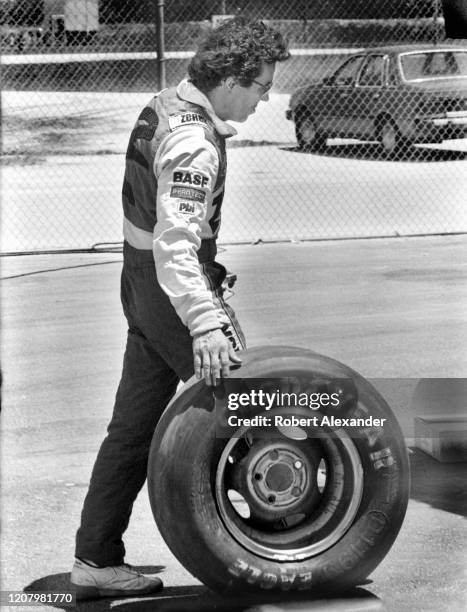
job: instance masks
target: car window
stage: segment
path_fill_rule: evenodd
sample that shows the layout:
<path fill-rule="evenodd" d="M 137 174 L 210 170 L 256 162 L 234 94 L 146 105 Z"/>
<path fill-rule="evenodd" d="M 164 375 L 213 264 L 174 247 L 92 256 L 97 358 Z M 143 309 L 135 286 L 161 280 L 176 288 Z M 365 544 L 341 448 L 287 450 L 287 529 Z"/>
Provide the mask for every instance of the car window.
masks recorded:
<path fill-rule="evenodd" d="M 407 81 L 422 79 L 431 79 L 467 76 L 467 52 L 448 50 L 439 50 L 441 51 L 405 54 L 401 55 L 401 66 L 404 77 Z"/>
<path fill-rule="evenodd" d="M 460 76 L 467 76 L 467 52 L 453 52 L 453 56 L 456 63 L 458 67 Z"/>
<path fill-rule="evenodd" d="M 355 56 L 348 60 L 339 68 L 335 72 L 332 79 L 334 84 L 340 86 L 346 86 L 354 84 L 361 65 L 363 60 L 363 56 Z"/>
<path fill-rule="evenodd" d="M 367 86 L 378 87 L 384 84 L 384 55 L 372 55 L 367 60 L 360 74 L 358 81 L 358 86 Z"/>

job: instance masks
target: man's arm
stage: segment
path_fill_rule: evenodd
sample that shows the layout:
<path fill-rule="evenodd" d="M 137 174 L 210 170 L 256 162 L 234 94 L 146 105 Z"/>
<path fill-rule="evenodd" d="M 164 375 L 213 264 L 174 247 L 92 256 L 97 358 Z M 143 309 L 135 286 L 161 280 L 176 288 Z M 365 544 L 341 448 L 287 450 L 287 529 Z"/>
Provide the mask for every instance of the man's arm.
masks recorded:
<path fill-rule="evenodd" d="M 208 384 L 215 383 L 215 379 L 228 375 L 228 364 L 230 359 L 238 363 L 240 359 L 236 356 L 230 343 L 221 330 L 222 325 L 217 316 L 208 282 L 203 275 L 198 261 L 197 252 L 200 247 L 202 228 L 208 228 L 207 220 L 211 210 L 214 186 L 216 182 L 219 162 L 216 148 L 205 139 L 203 128 L 197 126 L 188 128 L 180 128 L 168 137 L 161 147 L 160 154 L 156 157 L 154 170 L 158 181 L 157 222 L 155 227 L 153 244 L 158 280 L 184 324 L 188 327 L 193 339 L 194 367 L 197 378 L 203 376 Z"/>

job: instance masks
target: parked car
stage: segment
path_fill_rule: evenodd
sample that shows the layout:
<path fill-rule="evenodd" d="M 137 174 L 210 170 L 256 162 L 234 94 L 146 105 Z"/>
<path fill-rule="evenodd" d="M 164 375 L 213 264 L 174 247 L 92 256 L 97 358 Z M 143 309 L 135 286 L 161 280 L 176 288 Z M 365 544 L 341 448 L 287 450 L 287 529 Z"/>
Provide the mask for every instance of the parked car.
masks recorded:
<path fill-rule="evenodd" d="M 286 118 L 294 121 L 296 137 L 300 148 L 317 151 L 325 147 L 327 137 L 356 138 L 362 140 L 377 140 L 386 154 L 391 155 L 414 143 L 440 142 L 444 139 L 467 137 L 467 48 L 448 46 L 394 46 L 371 48 L 351 55 L 329 76 L 320 81 L 299 88 L 292 94 Z"/>
<path fill-rule="evenodd" d="M 44 32 L 42 27 L 18 27 L 0 26 L 0 39 L 2 50 L 8 53 L 15 53 L 25 51 L 31 51 L 31 49 L 35 49 L 43 43 Z"/>

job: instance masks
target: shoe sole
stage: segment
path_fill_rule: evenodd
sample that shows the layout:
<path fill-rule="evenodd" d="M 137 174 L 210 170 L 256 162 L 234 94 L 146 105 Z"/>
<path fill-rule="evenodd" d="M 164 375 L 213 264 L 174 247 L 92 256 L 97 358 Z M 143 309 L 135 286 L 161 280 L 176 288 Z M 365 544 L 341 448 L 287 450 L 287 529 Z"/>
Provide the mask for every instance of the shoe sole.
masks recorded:
<path fill-rule="evenodd" d="M 90 586 L 84 586 L 71 583 L 72 590 L 76 593 L 76 600 L 94 599 L 108 597 L 142 596 L 152 594 L 161 590 L 163 585 L 161 581 L 160 584 L 143 589 L 129 590 L 108 589 Z"/>

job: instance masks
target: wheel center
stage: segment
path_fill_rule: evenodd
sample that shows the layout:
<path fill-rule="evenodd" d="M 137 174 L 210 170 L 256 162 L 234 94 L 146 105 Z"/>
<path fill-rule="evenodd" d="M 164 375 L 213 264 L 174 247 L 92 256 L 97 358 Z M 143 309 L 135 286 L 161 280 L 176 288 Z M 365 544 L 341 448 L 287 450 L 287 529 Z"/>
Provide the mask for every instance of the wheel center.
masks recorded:
<path fill-rule="evenodd" d="M 267 485 L 270 490 L 279 492 L 287 490 L 294 483 L 294 475 L 289 466 L 284 463 L 276 463 L 268 469 L 265 480 Z"/>

